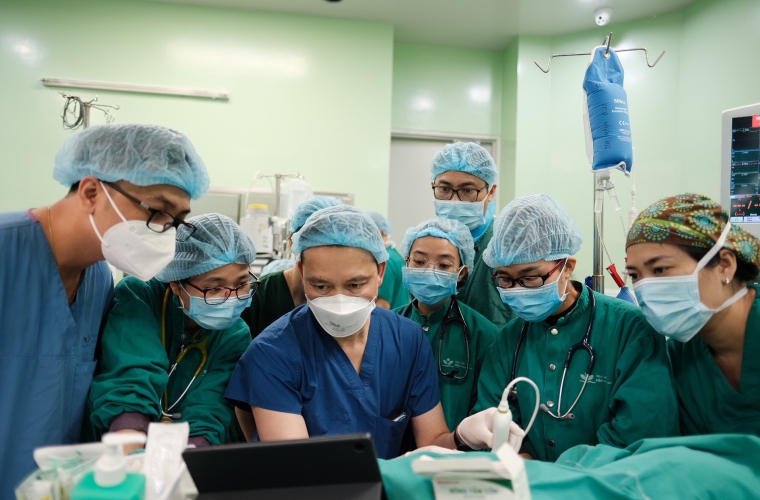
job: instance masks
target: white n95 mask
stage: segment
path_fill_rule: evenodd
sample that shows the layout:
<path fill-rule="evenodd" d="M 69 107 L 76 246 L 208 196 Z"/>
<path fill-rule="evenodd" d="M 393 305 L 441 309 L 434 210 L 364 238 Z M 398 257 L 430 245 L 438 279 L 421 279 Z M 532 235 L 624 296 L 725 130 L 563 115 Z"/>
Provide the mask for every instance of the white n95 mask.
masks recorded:
<path fill-rule="evenodd" d="M 312 300 L 307 297 L 308 306 L 318 322 L 327 333 L 334 337 L 341 338 L 350 336 L 359 331 L 366 323 L 375 306 L 375 299 L 370 301 L 362 297 L 347 296 L 339 294 L 334 296 L 319 297 Z"/>
<path fill-rule="evenodd" d="M 137 220 L 128 221 L 121 212 L 113 201 L 105 186 L 101 183 L 110 203 L 123 222 L 118 223 L 101 235 L 96 226 L 92 213 L 88 216 L 95 232 L 101 242 L 101 248 L 105 259 L 116 268 L 143 281 L 148 281 L 173 260 L 175 254 L 176 236 L 176 229 L 172 228 L 162 233 L 158 233 L 149 229 L 145 221 Z"/>
<path fill-rule="evenodd" d="M 731 227 L 728 223 L 717 243 L 713 247 L 699 262 L 693 274 L 682 276 L 660 277 L 642 279 L 633 285 L 635 294 L 645 318 L 658 333 L 682 342 L 687 342 L 697 334 L 714 314 L 730 306 L 746 295 L 748 291 L 746 287 L 732 296 L 717 309 L 709 309 L 700 300 L 698 274 L 719 251 L 723 246 Z"/>

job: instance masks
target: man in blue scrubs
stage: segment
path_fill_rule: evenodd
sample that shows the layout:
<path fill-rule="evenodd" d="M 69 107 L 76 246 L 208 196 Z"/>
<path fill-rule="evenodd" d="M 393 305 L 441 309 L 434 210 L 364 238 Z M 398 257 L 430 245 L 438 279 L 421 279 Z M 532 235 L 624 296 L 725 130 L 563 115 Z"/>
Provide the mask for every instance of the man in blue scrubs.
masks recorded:
<path fill-rule="evenodd" d="M 13 488 L 35 469 L 32 452 L 37 447 L 78 442 L 86 400 L 95 367 L 95 349 L 101 324 L 113 293 L 113 278 L 104 258 L 116 267 L 141 279 L 149 279 L 173 258 L 176 228 L 189 212 L 190 198 L 196 199 L 208 190 L 209 181 L 205 166 L 185 135 L 162 127 L 138 125 L 108 125 L 88 129 L 70 137 L 56 156 L 53 177 L 69 189 L 68 195 L 52 205 L 31 210 L 0 214 L 0 346 L 0 378 L 3 387 L 0 393 L 0 499 L 13 498 Z"/>
<path fill-rule="evenodd" d="M 446 425 L 440 401 L 436 367 L 431 347 L 419 325 L 394 313 L 374 306 L 379 286 L 382 282 L 388 257 L 381 235 L 369 216 L 355 207 L 337 206 L 315 212 L 293 237 L 293 252 L 300 255 L 298 270 L 302 277 L 307 303 L 279 319 L 254 339 L 235 370 L 225 396 L 237 406 L 238 418 L 248 440 L 256 433 L 262 442 L 368 431 L 373 436 L 379 457 L 388 459 L 399 455 L 404 430 L 411 423 L 416 443 L 420 446 L 435 445 L 448 448 L 485 448 L 491 445 L 493 408 L 467 418 L 451 433 Z"/>

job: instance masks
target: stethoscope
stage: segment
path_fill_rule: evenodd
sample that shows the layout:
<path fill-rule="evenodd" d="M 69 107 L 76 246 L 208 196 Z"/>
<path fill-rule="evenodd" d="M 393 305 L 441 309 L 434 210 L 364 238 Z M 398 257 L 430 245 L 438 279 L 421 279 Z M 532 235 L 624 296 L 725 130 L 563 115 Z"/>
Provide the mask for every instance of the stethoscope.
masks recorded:
<path fill-rule="evenodd" d="M 438 361 L 438 368 L 440 375 L 449 378 L 456 380 L 461 380 L 465 379 L 469 372 L 470 366 L 470 335 L 469 328 L 466 322 L 457 299 L 453 294 L 446 314 L 439 330 Z M 442 354 L 442 345 L 447 327 L 453 323 L 461 323 L 466 346 L 466 365 L 464 374 L 458 377 L 459 369 L 455 368 L 448 372 L 444 372 L 441 362 Z M 408 304 L 405 316 L 411 311 L 412 304 Z M 451 315 L 456 310 L 456 316 Z"/>
<path fill-rule="evenodd" d="M 582 340 L 571 346 L 567 353 L 561 382 L 556 414 L 555 414 L 542 402 L 539 408 L 553 418 L 563 420 L 567 419 L 570 420 L 575 418 L 571 412 L 578 402 L 587 384 L 595 362 L 595 351 L 589 342 L 594 322 L 596 304 L 596 300 L 593 292 L 589 287 L 590 302 L 591 300 L 590 315 L 586 331 Z M 561 406 L 564 383 L 567 371 L 574 353 L 580 349 L 585 349 L 589 354 L 589 359 L 582 387 L 574 402 L 565 414 L 561 414 Z M 528 329 L 529 323 L 525 322 L 521 330 L 513 358 L 510 380 L 515 380 L 516 376 L 518 356 L 526 335 Z M 510 390 L 509 399 L 514 402 L 516 401 L 517 391 L 515 387 Z"/>
<path fill-rule="evenodd" d="M 207 361 L 208 357 L 206 344 L 209 337 L 205 337 L 203 340 L 193 343 L 187 345 L 183 344 L 173 364 L 170 369 L 168 376 L 169 380 L 179 364 L 192 349 L 198 349 L 201 353 L 202 358 L 191 380 L 181 395 L 177 398 L 173 404 L 169 405 L 168 394 L 168 381 L 162 397 L 162 422 L 172 422 L 181 418 L 181 413 L 170 413 L 183 399 L 196 379 L 201 373 Z M 164 348 L 166 348 L 166 312 L 171 290 L 167 288 L 163 302 L 162 308 L 161 339 Z"/>

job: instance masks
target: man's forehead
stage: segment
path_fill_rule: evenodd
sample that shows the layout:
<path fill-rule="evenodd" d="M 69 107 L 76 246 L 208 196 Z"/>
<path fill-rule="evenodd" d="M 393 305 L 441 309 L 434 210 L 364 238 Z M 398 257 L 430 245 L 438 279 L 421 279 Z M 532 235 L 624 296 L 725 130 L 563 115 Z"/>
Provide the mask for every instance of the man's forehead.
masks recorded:
<path fill-rule="evenodd" d="M 360 248 L 334 245 L 326 246 L 311 247 L 306 249 L 302 252 L 302 260 L 304 267 L 312 263 L 319 266 L 328 265 L 341 267 L 363 265 L 376 266 L 377 263 L 372 253 L 367 250 Z"/>
<path fill-rule="evenodd" d="M 443 172 L 436 177 L 435 182 L 441 182 L 460 185 L 463 184 L 471 184 L 480 185 L 484 183 L 485 181 L 474 175 L 469 173 L 451 170 L 451 171 Z"/>

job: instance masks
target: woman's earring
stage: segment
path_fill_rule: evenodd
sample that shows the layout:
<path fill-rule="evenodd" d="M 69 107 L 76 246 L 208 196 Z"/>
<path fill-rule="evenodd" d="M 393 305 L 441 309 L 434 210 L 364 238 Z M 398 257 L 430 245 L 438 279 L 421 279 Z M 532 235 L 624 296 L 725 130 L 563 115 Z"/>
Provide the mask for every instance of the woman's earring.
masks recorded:
<path fill-rule="evenodd" d="M 725 278 L 724 284 L 728 285 L 730 283 L 730 279 L 729 278 Z"/>

